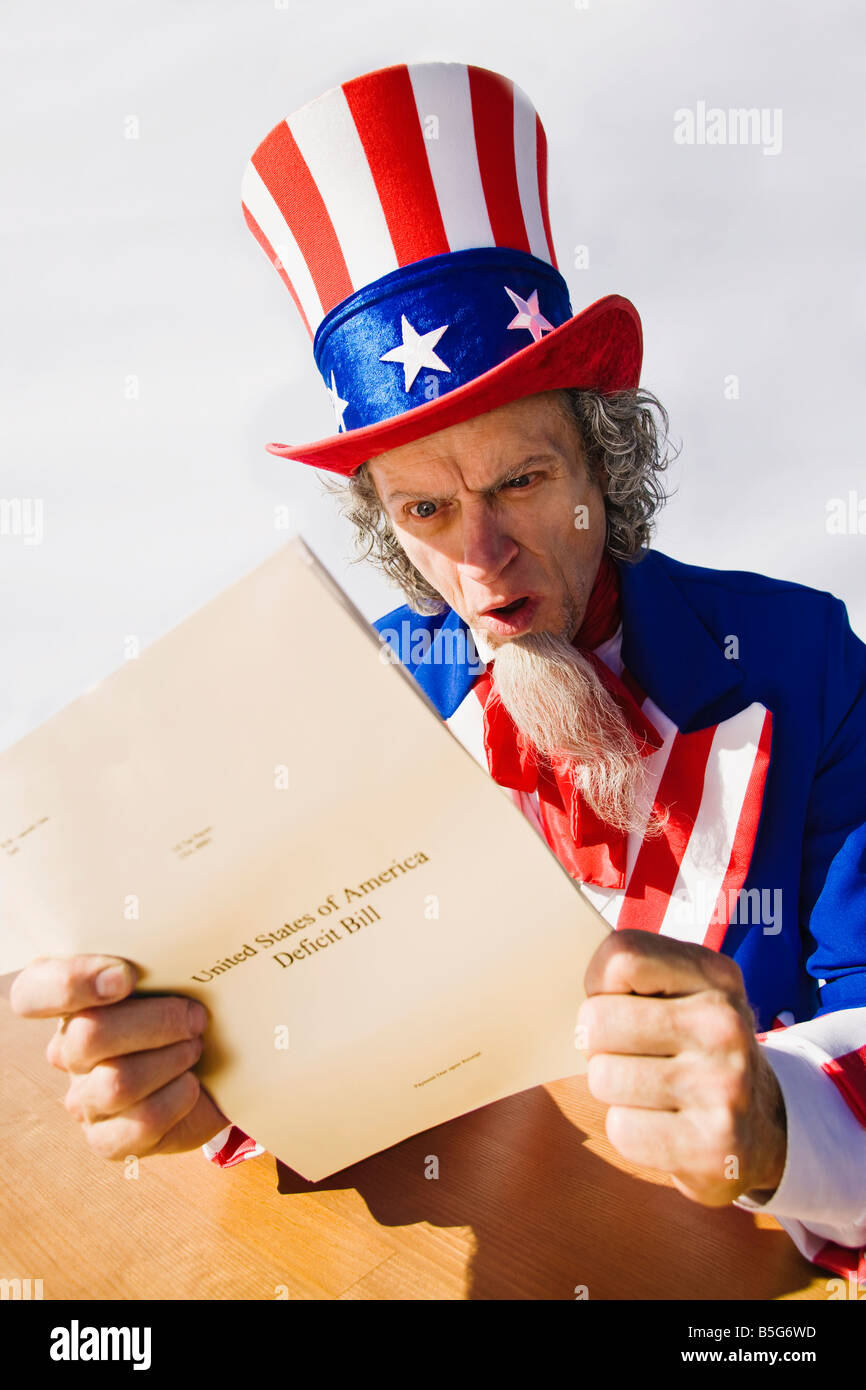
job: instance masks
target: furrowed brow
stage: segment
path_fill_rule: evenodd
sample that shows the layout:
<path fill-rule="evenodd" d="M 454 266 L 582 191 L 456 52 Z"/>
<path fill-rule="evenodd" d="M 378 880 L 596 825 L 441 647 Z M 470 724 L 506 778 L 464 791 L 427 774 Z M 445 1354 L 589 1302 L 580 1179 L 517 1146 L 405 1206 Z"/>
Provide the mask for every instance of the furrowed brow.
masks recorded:
<path fill-rule="evenodd" d="M 473 490 L 486 495 L 492 494 L 524 474 L 529 466 L 535 463 L 554 461 L 559 457 L 551 451 L 528 456 L 510 467 L 493 483 L 484 488 Z M 420 500 L 429 501 L 439 504 L 449 501 L 453 494 L 440 496 L 418 490 L 414 491 L 398 491 L 388 494 L 386 501 L 388 505 L 405 500 Z"/>

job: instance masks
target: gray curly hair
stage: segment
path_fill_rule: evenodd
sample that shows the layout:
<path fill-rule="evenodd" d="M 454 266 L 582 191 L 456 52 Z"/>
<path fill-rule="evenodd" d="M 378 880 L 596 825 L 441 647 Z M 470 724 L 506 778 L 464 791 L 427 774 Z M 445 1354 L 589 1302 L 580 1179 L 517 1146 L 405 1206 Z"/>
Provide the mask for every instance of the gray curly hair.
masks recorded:
<path fill-rule="evenodd" d="M 606 479 L 607 550 L 615 557 L 630 562 L 650 540 L 656 515 L 671 494 L 665 491 L 661 476 L 677 453 L 668 450 L 669 415 L 661 403 L 651 392 L 635 389 L 605 395 L 584 389 L 566 388 L 553 393 L 578 428 L 590 474 L 599 483 Z M 355 544 L 359 560 L 368 560 L 401 588 L 411 609 L 421 615 L 445 612 L 448 605 L 408 558 L 396 535 L 366 463 L 348 479 L 321 476 L 326 489 L 337 496 L 342 512 L 355 528 Z"/>

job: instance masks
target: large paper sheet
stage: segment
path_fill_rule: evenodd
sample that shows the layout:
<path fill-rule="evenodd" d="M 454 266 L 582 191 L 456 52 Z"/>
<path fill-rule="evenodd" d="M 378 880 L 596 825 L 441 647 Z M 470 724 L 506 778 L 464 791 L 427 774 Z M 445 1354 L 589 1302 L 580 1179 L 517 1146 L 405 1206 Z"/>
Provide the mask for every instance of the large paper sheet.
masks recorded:
<path fill-rule="evenodd" d="M 141 991 L 191 995 L 206 1005 L 211 1017 L 198 1073 L 222 1111 L 275 1155 L 313 1182 L 420 1131 L 508 1095 L 585 1069 L 573 1036 L 586 964 L 609 929 L 512 802 L 452 734 L 407 672 L 387 659 L 375 633 L 298 538 L 0 757 L 0 974 L 19 969 L 37 954 L 111 953 L 137 964 Z"/>

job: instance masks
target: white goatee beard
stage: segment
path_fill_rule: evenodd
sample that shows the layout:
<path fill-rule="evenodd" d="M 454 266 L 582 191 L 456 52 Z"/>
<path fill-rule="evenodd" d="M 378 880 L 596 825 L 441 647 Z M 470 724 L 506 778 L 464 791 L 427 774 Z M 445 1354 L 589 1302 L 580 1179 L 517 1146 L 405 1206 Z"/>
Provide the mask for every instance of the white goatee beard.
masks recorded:
<path fill-rule="evenodd" d="M 663 822 L 653 810 L 645 759 L 638 751 L 632 731 L 616 701 L 603 684 L 590 661 L 564 637 L 546 632 L 526 634 L 508 641 L 493 650 L 495 688 L 513 722 L 542 756 L 566 756 L 574 761 L 576 785 L 585 801 L 603 823 L 625 832 L 636 831 L 647 837 L 661 833 Z"/>

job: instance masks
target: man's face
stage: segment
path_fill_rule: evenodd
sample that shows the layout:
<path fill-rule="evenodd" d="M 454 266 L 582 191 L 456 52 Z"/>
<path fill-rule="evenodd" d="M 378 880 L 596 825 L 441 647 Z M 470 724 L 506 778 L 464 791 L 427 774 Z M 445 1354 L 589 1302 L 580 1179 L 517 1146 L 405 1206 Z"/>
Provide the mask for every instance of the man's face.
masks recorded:
<path fill-rule="evenodd" d="M 483 633 L 491 648 L 530 632 L 552 632 L 571 641 L 580 627 L 605 545 L 606 527 L 603 491 L 588 473 L 578 429 L 556 392 L 524 398 L 371 459 L 368 467 L 399 542 L 418 570 L 470 627 Z"/>

